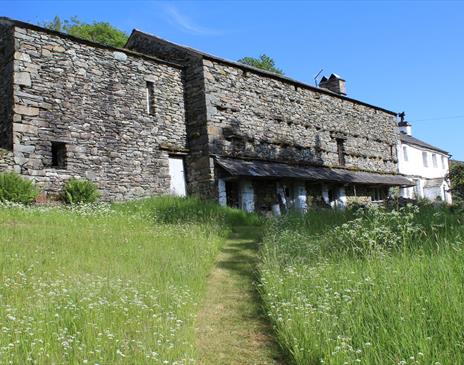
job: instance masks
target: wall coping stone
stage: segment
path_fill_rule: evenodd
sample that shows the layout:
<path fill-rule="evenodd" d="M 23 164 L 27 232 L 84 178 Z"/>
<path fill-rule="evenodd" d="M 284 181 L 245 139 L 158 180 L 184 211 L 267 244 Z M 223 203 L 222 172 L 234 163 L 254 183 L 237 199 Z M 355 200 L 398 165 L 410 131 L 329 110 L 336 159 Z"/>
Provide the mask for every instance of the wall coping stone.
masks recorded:
<path fill-rule="evenodd" d="M 4 24 L 21 28 L 30 29 L 40 32 L 58 36 L 58 37 L 68 39 L 75 42 L 88 45 L 92 47 L 106 49 L 144 59 L 153 61 L 181 69 L 185 68 L 182 65 L 169 61 L 164 60 L 151 56 L 137 52 L 124 48 L 119 48 L 102 44 L 77 37 L 70 35 L 57 31 L 45 28 L 32 24 L 18 20 L 0 16 L 0 24 Z"/>

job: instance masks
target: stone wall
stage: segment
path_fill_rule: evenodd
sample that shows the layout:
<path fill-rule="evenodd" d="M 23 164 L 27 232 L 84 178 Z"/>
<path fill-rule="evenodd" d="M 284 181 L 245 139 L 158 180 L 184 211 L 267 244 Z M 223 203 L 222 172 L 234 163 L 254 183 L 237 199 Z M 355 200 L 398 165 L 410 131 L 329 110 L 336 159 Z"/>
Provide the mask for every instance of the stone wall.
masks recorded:
<path fill-rule="evenodd" d="M 214 189 L 212 182 L 214 173 L 212 169 L 212 163 L 209 156 L 208 145 L 206 104 L 205 95 L 205 84 L 203 70 L 203 63 L 201 57 L 192 52 L 189 52 L 184 49 L 152 36 L 136 31 L 136 36 L 132 36 L 126 46 L 129 49 L 169 61 L 173 61 L 185 66 L 185 90 L 186 112 L 189 154 L 187 157 L 187 184 L 189 193 L 208 198 L 212 197 L 212 193 Z"/>
<path fill-rule="evenodd" d="M 318 165 L 338 167 L 337 138 L 344 141 L 346 168 L 384 173 L 397 173 L 396 143 L 398 139 L 395 116 L 382 110 L 324 93 L 275 78 L 261 75 L 255 72 L 217 61 L 204 59 L 204 66 L 206 101 L 210 149 L 210 153 L 233 157 L 270 160 L 291 163 Z"/>
<path fill-rule="evenodd" d="M 15 111 L 13 128 L 15 161 L 22 174 L 31 176 L 49 193 L 57 193 L 68 178 L 75 177 L 86 177 L 96 182 L 106 200 L 129 199 L 169 192 L 168 150 L 183 150 L 187 147 L 184 106 L 183 72 L 181 68 L 152 58 L 121 51 L 34 28 L 16 26 L 14 34 L 16 42 L 14 93 Z M 52 142 L 66 143 L 66 169 L 52 167 Z M 147 112 L 147 80 L 154 85 L 154 111 L 152 115 Z"/>
<path fill-rule="evenodd" d="M 12 88 L 13 84 L 13 66 L 14 44 L 13 32 L 11 28 L 0 22 L 0 148 L 11 150 L 13 145 L 12 130 L 12 112 L 13 92 Z"/>
<path fill-rule="evenodd" d="M 5 171 L 12 171 L 14 167 L 14 159 L 13 152 L 8 150 L 2 149 L 0 147 L 0 172 Z"/>

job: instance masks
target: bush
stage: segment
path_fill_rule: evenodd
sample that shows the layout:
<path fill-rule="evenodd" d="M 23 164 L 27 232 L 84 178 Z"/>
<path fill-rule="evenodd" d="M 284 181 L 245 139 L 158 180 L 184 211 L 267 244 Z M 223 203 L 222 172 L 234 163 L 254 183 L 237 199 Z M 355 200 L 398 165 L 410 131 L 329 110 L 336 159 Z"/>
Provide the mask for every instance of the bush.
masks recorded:
<path fill-rule="evenodd" d="M 409 205 L 396 210 L 387 210 L 382 207 L 374 206 L 364 209 L 359 210 L 356 215 L 359 217 L 334 228 L 328 235 L 330 238 L 334 251 L 339 250 L 345 253 L 351 252 L 361 256 L 374 254 L 394 250 L 402 249 L 406 246 L 417 241 L 423 232 L 422 226 L 415 221 L 415 217 L 419 212 L 419 208 L 415 206 Z"/>
<path fill-rule="evenodd" d="M 7 201 L 12 202 L 27 204 L 29 204 L 34 201 L 38 194 L 38 191 L 34 184 L 30 181 L 13 172 L 4 172 L 0 174 L 0 201 L 3 202 Z"/>
<path fill-rule="evenodd" d="M 71 204 L 94 203 L 101 195 L 98 190 L 96 185 L 92 182 L 87 180 L 71 179 L 64 185 L 63 199 L 66 203 Z"/>

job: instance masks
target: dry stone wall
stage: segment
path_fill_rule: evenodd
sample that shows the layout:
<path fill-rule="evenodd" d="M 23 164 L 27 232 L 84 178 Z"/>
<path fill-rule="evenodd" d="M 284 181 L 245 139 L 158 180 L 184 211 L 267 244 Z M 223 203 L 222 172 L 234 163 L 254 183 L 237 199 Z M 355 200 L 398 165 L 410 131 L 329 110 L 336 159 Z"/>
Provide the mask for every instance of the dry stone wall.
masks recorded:
<path fill-rule="evenodd" d="M 381 110 L 274 78 L 263 76 L 256 73 L 213 60 L 204 59 L 205 87 L 210 153 L 226 156 L 335 167 L 339 165 L 337 149 L 337 138 L 344 141 L 346 168 L 384 173 L 397 173 L 397 160 L 396 149 L 397 137 L 395 115 Z"/>
<path fill-rule="evenodd" d="M 185 149 L 187 132 L 185 127 L 183 73 L 181 68 L 154 59 L 95 45 L 35 29 L 16 27 L 13 33 L 16 45 L 14 72 L 14 114 L 13 135 L 15 163 L 24 175 L 33 177 L 48 193 L 57 193 L 67 179 L 74 177 L 86 177 L 96 182 L 106 200 L 128 199 L 169 192 L 168 152 L 160 147 L 165 145 L 172 149 Z M 52 167 L 52 142 L 66 143 L 66 169 Z M 154 87 L 154 111 L 152 116 L 147 111 L 147 81 L 152 82 Z"/>
<path fill-rule="evenodd" d="M 0 172 L 7 171 L 12 171 L 14 167 L 14 159 L 13 152 L 8 150 L 2 149 L 0 147 Z"/>
<path fill-rule="evenodd" d="M 0 148 L 4 148 L 10 150 L 12 149 L 12 104 L 13 100 L 12 96 L 13 76 L 13 64 L 14 44 L 14 40 L 11 27 L 0 24 Z"/>

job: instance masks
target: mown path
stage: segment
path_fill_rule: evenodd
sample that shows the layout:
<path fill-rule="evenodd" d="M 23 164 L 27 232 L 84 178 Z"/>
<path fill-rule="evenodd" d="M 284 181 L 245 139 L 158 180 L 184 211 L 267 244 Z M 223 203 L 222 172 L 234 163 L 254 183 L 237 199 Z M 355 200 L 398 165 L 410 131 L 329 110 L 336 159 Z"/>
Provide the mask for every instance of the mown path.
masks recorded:
<path fill-rule="evenodd" d="M 269 325 L 263 318 L 260 308 L 258 295 L 254 286 L 256 257 L 258 245 L 256 232 L 257 228 L 251 227 L 238 227 L 227 242 L 218 257 L 216 264 L 208 280 L 208 287 L 204 303 L 197 320 L 197 343 L 199 350 L 199 364 L 206 365 L 230 365 L 234 364 L 247 365 L 284 364 L 281 360 L 278 348 L 269 333 L 271 329 Z"/>

